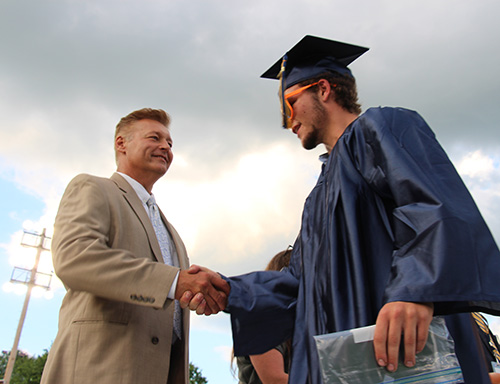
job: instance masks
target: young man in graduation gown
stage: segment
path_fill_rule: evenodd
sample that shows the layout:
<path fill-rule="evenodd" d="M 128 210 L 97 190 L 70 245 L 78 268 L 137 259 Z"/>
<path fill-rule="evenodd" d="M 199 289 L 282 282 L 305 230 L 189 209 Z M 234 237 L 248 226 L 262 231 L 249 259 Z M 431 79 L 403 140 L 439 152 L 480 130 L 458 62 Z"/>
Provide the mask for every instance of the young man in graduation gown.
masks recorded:
<path fill-rule="evenodd" d="M 306 150 L 323 143 L 327 149 L 318 181 L 305 202 L 300 233 L 294 245 L 289 273 L 260 272 L 229 278 L 231 289 L 227 310 L 231 315 L 235 355 L 249 355 L 262 353 L 289 338 L 293 337 L 290 383 L 322 383 L 321 374 L 313 336 L 376 324 L 374 344 L 376 362 L 390 371 L 397 370 L 399 345 L 404 344 L 403 363 L 408 366 L 415 365 L 415 354 L 423 349 L 433 315 L 447 315 L 447 325 L 455 341 L 456 350 L 467 384 L 489 383 L 487 371 L 477 352 L 474 328 L 468 311 L 481 311 L 499 315 L 500 289 L 497 276 L 500 269 L 500 253 L 470 194 L 428 125 L 416 112 L 400 108 L 370 108 L 361 115 L 354 78 L 347 66 L 368 49 L 307 35 L 261 77 L 279 79 L 284 128 L 290 128 Z"/>

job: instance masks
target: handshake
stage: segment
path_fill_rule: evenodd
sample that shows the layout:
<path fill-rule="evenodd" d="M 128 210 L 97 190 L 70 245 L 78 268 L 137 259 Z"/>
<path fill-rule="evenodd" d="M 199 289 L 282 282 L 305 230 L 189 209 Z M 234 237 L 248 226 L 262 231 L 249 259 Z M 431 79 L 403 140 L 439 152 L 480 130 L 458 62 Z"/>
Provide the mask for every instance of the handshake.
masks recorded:
<path fill-rule="evenodd" d="M 225 309 L 230 290 L 230 286 L 219 274 L 204 267 L 193 265 L 188 269 L 180 271 L 175 296 L 183 309 L 188 308 L 199 315 L 203 314 L 207 315 L 215 314 Z"/>

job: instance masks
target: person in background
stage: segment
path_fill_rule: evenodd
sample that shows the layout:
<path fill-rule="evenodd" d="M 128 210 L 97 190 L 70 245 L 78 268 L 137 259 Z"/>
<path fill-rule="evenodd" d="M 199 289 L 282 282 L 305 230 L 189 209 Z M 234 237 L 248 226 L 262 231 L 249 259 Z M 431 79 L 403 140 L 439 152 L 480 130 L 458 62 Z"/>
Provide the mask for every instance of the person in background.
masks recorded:
<path fill-rule="evenodd" d="M 238 369 L 239 384 L 284 384 L 288 383 L 288 374 L 291 343 L 289 340 L 278 346 L 258 355 L 236 357 L 236 361 Z M 280 271 L 289 266 L 291 253 L 292 250 L 290 246 L 289 248 L 276 254 L 269 262 L 265 270 L 269 270 Z"/>
<path fill-rule="evenodd" d="M 114 146 L 118 171 L 108 179 L 85 174 L 79 175 L 70 182 L 62 198 L 55 222 L 52 249 L 55 272 L 64 284 L 67 291 L 61 306 L 58 332 L 48 356 L 41 383 L 45 384 L 110 383 L 180 384 L 189 382 L 188 366 L 189 314 L 180 308 L 178 300 L 185 291 L 204 294 L 202 304 L 215 313 L 225 307 L 228 291 L 228 284 L 213 272 L 204 272 L 196 274 L 187 273 L 189 262 L 185 247 L 179 235 L 157 206 L 152 190 L 153 186 L 168 170 L 173 160 L 173 141 L 169 130 L 170 118 L 163 110 L 145 108 L 133 112 L 121 119 L 116 128 Z"/>
<path fill-rule="evenodd" d="M 487 319 L 479 312 L 473 312 L 471 315 L 478 328 L 478 331 L 482 346 L 481 353 L 482 354 L 489 372 L 490 377 L 492 384 L 500 383 L 500 373 L 498 373 L 500 369 L 500 346 L 496 335 L 490 329 Z M 493 370 L 495 366 L 497 370 Z"/>

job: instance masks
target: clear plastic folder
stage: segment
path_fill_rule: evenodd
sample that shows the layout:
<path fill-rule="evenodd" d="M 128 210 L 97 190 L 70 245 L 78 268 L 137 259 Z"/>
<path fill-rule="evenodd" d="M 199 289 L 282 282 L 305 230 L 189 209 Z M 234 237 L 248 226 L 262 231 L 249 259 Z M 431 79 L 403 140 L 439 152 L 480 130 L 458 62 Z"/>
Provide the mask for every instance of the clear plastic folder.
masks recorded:
<path fill-rule="evenodd" d="M 463 379 L 461 369 L 454 351 L 454 343 L 446 327 L 444 319 L 435 317 L 430 325 L 428 341 L 423 351 L 417 354 L 415 368 L 406 368 L 401 360 L 395 373 L 389 372 L 384 368 L 378 366 L 375 360 L 373 348 L 373 337 L 375 326 L 364 327 L 336 333 L 314 336 L 321 366 L 324 384 L 367 384 L 390 383 L 405 384 L 416 383 L 420 384 L 463 383 Z M 400 360 L 404 355 L 400 352 Z"/>

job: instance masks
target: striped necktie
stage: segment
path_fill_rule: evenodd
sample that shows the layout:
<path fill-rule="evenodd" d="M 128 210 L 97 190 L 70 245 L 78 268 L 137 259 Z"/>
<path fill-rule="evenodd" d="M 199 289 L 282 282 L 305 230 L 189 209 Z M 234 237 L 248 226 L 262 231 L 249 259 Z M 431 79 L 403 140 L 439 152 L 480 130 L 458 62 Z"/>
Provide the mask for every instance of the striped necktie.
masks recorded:
<path fill-rule="evenodd" d="M 476 312 L 472 312 L 471 314 L 474 319 L 482 332 L 483 332 L 489 336 L 489 344 L 491 347 L 494 356 L 497 362 L 500 362 L 500 353 L 496 346 L 496 345 L 492 338 L 492 334 L 488 326 L 487 320 L 480 313 Z"/>
<path fill-rule="evenodd" d="M 162 256 L 165 264 L 175 266 L 174 259 L 176 252 L 172 239 L 160 217 L 159 210 L 153 195 L 152 194 L 146 203 L 148 207 L 148 212 L 160 246 Z M 182 321 L 181 323 L 182 313 L 178 300 L 174 300 L 175 309 L 174 310 L 174 331 L 176 336 L 180 339 L 182 338 Z"/>

